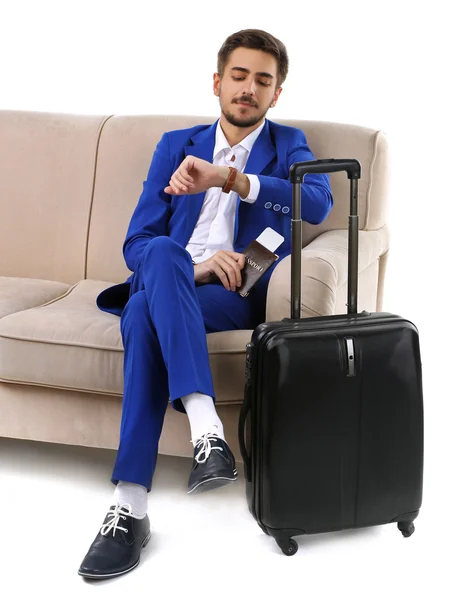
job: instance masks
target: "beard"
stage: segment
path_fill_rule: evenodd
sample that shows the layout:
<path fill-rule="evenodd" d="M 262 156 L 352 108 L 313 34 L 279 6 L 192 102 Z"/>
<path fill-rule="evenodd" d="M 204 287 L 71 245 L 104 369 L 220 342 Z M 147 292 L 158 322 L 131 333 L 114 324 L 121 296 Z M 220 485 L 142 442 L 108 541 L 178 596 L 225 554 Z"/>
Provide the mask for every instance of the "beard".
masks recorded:
<path fill-rule="evenodd" d="M 242 128 L 246 128 L 251 127 L 255 125 L 263 119 L 268 111 L 269 106 L 265 111 L 257 112 L 252 116 L 244 116 L 246 115 L 239 116 L 233 115 L 230 111 L 225 109 L 220 98 L 220 104 L 221 110 L 224 116 L 229 123 L 234 126 Z M 247 102 L 251 102 L 251 100 L 247 98 L 242 98 L 237 101 Z M 258 108 L 256 105 L 256 109 Z M 237 109 L 240 107 L 236 107 Z"/>

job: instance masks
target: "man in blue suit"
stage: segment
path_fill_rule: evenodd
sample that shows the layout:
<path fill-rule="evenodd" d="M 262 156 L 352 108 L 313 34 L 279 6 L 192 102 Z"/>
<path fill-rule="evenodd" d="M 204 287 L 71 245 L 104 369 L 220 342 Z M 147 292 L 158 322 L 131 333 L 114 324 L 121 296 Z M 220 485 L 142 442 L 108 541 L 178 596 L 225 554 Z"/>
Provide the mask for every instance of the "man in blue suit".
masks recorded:
<path fill-rule="evenodd" d="M 285 238 L 276 251 L 280 260 L 291 253 L 291 220 L 292 198 L 289 170 L 292 163 L 314 159 L 302 131 L 268 121 L 264 115 L 277 104 L 288 69 L 288 56 L 283 42 L 260 30 L 244 30 L 228 37 L 219 51 L 213 89 L 220 102 L 221 116 L 216 123 L 165 133 L 156 148 L 142 193 L 130 222 L 123 248 L 124 259 L 132 274 L 127 282 L 105 289 L 96 300 L 99 309 L 119 315 L 124 349 L 124 389 L 119 447 L 111 481 L 116 485 L 113 500 L 103 525 L 80 566 L 79 575 L 91 578 L 113 577 L 129 571 L 139 563 L 141 551 L 151 536 L 146 504 L 157 460 L 158 444 L 169 399 L 174 409 L 188 415 L 193 443 L 193 465 L 187 493 L 209 490 L 236 480 L 237 474 L 234 457 L 225 439 L 223 426 L 215 410 L 215 398 L 206 340 L 207 332 L 254 328 L 265 319 L 266 290 L 275 263 L 256 284 L 247 297 L 238 295 L 245 248 L 269 226 Z M 302 219 L 318 224 L 327 217 L 333 202 L 327 175 L 308 175 L 302 191 Z"/>

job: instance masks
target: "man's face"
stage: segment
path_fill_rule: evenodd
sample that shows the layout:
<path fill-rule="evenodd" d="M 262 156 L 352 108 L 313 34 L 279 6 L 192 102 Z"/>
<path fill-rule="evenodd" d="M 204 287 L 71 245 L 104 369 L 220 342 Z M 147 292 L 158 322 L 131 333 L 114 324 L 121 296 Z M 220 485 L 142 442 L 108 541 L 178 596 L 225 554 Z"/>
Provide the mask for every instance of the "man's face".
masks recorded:
<path fill-rule="evenodd" d="M 219 97 L 222 113 L 229 123 L 235 126 L 244 128 L 251 127 L 261 121 L 270 107 L 275 105 L 283 88 L 276 89 L 277 81 L 277 62 L 275 57 L 263 51 L 244 48 L 237 48 L 231 54 L 221 79 L 216 72 L 214 76 L 214 93 Z"/>

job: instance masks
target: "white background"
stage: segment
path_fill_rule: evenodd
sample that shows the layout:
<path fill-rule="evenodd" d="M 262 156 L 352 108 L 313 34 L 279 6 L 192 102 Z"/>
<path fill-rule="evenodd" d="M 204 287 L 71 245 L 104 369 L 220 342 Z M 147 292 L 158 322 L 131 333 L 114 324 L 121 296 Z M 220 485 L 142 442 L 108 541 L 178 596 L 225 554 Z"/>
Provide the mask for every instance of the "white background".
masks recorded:
<path fill-rule="evenodd" d="M 0 108 L 91 114 L 178 114 L 219 115 L 218 101 L 211 91 L 218 49 L 229 34 L 244 28 L 265 29 L 286 43 L 290 59 L 290 70 L 278 105 L 268 113 L 268 118 L 312 119 L 352 123 L 383 130 L 388 135 L 391 151 L 391 176 L 389 222 L 391 233 L 391 248 L 386 280 L 384 310 L 409 318 L 420 330 L 423 368 L 426 424 L 425 483 L 422 519 L 427 518 L 428 536 L 434 536 L 425 553 L 429 563 L 409 570 L 402 562 L 394 584 L 408 594 L 415 582 L 432 587 L 438 583 L 436 598 L 441 597 L 442 571 L 424 575 L 446 552 L 447 479 L 449 454 L 446 436 L 449 419 L 447 382 L 448 342 L 446 281 L 448 269 L 448 116 L 449 98 L 447 88 L 449 56 L 445 2 L 376 1 L 243 2 L 168 1 L 164 2 L 59 0 L 0 2 Z M 198 594 L 214 592 L 202 588 L 195 561 L 201 562 L 201 551 L 192 539 L 192 574 Z M 235 566 L 219 557 L 217 578 L 234 576 Z M 293 594 L 304 592 L 300 562 L 296 562 L 297 587 Z M 253 569 L 238 568 L 242 579 L 255 578 Z M 368 588 L 378 576 L 374 564 Z M 418 527 L 414 544 L 419 546 Z M 65 530 L 70 531 L 70 517 Z M 352 573 L 348 563 L 348 580 Z"/>

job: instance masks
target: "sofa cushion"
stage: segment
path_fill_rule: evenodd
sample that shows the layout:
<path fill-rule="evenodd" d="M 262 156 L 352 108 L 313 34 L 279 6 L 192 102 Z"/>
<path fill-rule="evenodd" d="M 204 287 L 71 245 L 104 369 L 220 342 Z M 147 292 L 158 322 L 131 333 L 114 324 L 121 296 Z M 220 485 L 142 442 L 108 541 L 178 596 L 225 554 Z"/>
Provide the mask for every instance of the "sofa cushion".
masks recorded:
<path fill-rule="evenodd" d="M 46 305 L 9 315 L 0 320 L 0 380 L 4 381 L 120 396 L 123 392 L 123 350 L 119 317 L 99 310 L 96 305 L 96 296 L 112 283 L 96 280 L 82 280 L 72 288 L 69 294 Z M 252 329 L 208 334 L 207 339 L 217 402 L 240 403 L 243 398 L 246 343 L 250 341 Z"/>
<path fill-rule="evenodd" d="M 34 279 L 11 277 L 0 277 L 0 319 L 10 314 L 26 310 L 33 307 L 37 307 L 63 295 L 71 286 L 58 282 Z"/>

